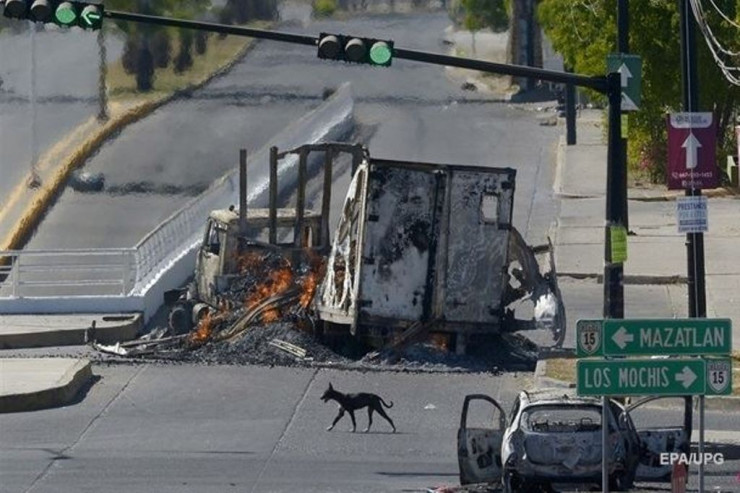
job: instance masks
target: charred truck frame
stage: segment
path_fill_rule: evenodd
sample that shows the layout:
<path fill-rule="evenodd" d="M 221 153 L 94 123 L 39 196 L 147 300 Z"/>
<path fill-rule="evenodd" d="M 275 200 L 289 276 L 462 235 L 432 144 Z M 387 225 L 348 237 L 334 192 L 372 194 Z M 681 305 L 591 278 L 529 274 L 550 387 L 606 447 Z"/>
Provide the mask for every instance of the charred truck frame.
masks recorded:
<path fill-rule="evenodd" d="M 458 352 L 464 352 L 467 336 L 534 329 L 548 323 L 557 345 L 561 344 L 565 328 L 564 311 L 555 275 L 551 248 L 545 249 L 550 253 L 551 271 L 541 275 L 534 250 L 527 246 L 512 224 L 516 171 L 512 169 L 383 160 L 368 157 L 355 172 L 335 234 L 325 276 L 315 303 L 319 317 L 328 324 L 327 330 L 346 327 L 353 336 L 376 347 L 403 340 L 419 333 L 435 332 L 450 335 Z M 509 305 L 526 298 L 535 303 L 536 320 L 517 320 Z"/>
<path fill-rule="evenodd" d="M 373 159 L 361 145 L 327 143 L 303 146 L 281 153 L 273 147 L 270 157 L 269 209 L 246 209 L 246 177 L 241 180 L 240 208 L 211 212 L 196 266 L 195 281 L 185 293 L 181 293 L 169 319 L 172 330 L 178 333 L 188 330 L 211 309 L 219 307 L 219 296 L 235 278 L 234 262 L 227 260 L 252 249 L 271 249 L 295 256 L 309 250 L 326 256 L 326 269 L 312 305 L 323 324 L 322 336 L 329 338 L 350 336 L 376 348 L 398 344 L 431 333 L 443 334 L 461 354 L 470 336 L 546 328 L 552 332 L 555 345 L 561 345 L 565 331 L 565 315 L 555 272 L 552 245 L 530 248 L 512 224 L 516 170 L 510 169 Z M 333 158 L 344 151 L 352 156 L 352 178 L 331 245 L 328 224 Z M 277 162 L 289 154 L 298 154 L 296 208 L 278 209 Z M 322 212 L 305 211 L 305 193 L 310 153 L 324 153 Z M 525 320 L 515 317 L 517 307 L 528 300 L 532 303 L 535 317 Z M 545 252 L 550 268 L 542 273 L 536 256 Z M 280 242 L 280 228 L 293 230 L 292 240 Z M 215 252 L 209 238 L 214 234 L 221 240 Z M 246 155 L 242 154 L 242 176 L 246 176 Z M 267 241 L 258 239 L 267 230 Z"/>

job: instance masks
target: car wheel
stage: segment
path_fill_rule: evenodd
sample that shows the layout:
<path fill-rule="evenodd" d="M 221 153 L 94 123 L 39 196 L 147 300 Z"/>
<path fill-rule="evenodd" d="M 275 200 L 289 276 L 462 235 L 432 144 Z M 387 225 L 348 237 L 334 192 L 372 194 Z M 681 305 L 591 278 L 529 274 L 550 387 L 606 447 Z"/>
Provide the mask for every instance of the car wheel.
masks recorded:
<path fill-rule="evenodd" d="M 178 305 L 173 307 L 169 314 L 168 321 L 169 328 L 172 335 L 176 335 L 187 334 L 192 328 L 192 319 L 190 309 L 185 305 Z"/>

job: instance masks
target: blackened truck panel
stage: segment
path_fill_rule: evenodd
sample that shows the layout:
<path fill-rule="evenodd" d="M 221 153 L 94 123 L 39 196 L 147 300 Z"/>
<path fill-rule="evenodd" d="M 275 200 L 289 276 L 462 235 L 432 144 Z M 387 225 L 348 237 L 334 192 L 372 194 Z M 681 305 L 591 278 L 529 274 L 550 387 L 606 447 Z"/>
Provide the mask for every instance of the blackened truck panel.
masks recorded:
<path fill-rule="evenodd" d="M 449 217 L 445 224 L 448 235 L 446 243 L 446 266 L 444 296 L 444 315 L 449 322 L 475 323 L 497 323 L 499 319 L 506 274 L 504 268 L 508 255 L 509 232 L 511 220 L 514 186 L 513 173 L 475 170 L 469 171 L 456 167 L 451 167 L 448 174 L 449 192 Z"/>
<path fill-rule="evenodd" d="M 360 324 L 369 317 L 386 320 L 408 321 L 445 319 L 449 330 L 456 324 L 485 327 L 499 330 L 513 203 L 515 170 L 509 169 L 413 163 L 371 159 L 367 185 L 359 285 Z"/>
<path fill-rule="evenodd" d="M 361 315 L 402 320 L 420 320 L 425 312 L 425 301 L 429 288 L 430 249 L 434 241 L 433 220 L 436 179 L 432 169 L 426 170 L 392 166 L 373 166 L 369 174 L 365 215 L 359 294 Z"/>

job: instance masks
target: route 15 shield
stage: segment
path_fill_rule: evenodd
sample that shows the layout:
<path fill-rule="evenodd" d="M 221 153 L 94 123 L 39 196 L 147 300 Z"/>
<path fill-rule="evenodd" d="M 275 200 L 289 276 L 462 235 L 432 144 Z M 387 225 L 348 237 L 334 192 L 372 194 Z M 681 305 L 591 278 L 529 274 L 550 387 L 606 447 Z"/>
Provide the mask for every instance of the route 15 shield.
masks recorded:
<path fill-rule="evenodd" d="M 579 320 L 577 323 L 578 343 L 583 352 L 587 355 L 592 355 L 598 351 L 601 347 L 601 337 L 602 329 L 600 321 L 590 320 Z"/>
<path fill-rule="evenodd" d="M 706 360 L 707 376 L 707 383 L 712 392 L 707 393 L 722 394 L 728 393 L 731 382 L 731 362 L 728 360 L 716 361 Z"/>

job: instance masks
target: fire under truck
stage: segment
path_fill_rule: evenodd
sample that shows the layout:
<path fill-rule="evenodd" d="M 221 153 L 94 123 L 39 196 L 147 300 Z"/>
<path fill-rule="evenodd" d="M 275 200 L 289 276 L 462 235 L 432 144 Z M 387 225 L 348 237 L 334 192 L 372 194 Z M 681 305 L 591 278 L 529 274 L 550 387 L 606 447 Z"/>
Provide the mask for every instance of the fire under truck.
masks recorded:
<path fill-rule="evenodd" d="M 307 255 L 322 255 L 326 264 L 311 306 L 322 325 L 316 331 L 325 339 L 350 337 L 377 349 L 428 334 L 443 334 L 461 354 L 469 340 L 476 335 L 543 329 L 551 332 L 554 346 L 561 346 L 565 333 L 565 314 L 555 269 L 552 243 L 530 248 L 512 223 L 516 169 L 412 162 L 372 158 L 360 144 L 324 143 L 303 146 L 283 152 L 271 148 L 268 208 L 248 208 L 246 202 L 246 161 L 241 164 L 240 206 L 210 212 L 196 262 L 194 280 L 187 288 L 166 293 L 165 301 L 173 304 L 169 317 L 170 330 L 177 335 L 189 331 L 210 311 L 223 308 L 220 298 L 241 275 L 236 268 L 238 258 L 249 252 L 274 252 L 296 262 Z M 351 157 L 351 179 L 337 225 L 330 236 L 329 220 L 333 169 L 336 158 Z M 297 184 L 294 195 L 295 208 L 278 207 L 277 171 L 280 160 L 297 155 Z M 320 212 L 306 209 L 306 184 L 312 176 L 323 182 Z M 519 311 L 528 313 L 528 319 L 517 316 Z"/>

